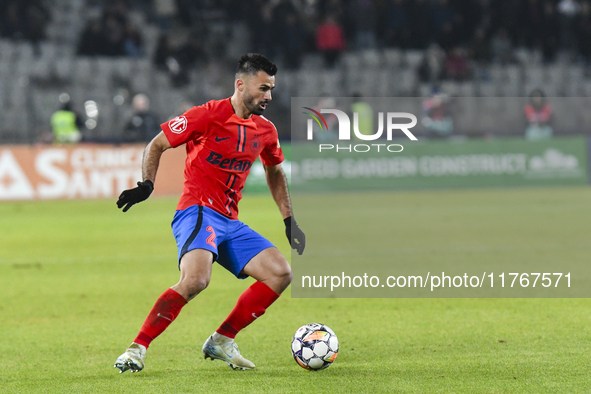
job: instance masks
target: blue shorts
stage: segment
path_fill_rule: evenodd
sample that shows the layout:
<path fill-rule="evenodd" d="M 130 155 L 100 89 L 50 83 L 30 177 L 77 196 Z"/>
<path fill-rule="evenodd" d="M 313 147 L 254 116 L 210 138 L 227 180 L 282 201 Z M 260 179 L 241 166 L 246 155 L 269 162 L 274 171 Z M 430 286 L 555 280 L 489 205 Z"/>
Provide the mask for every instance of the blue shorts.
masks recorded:
<path fill-rule="evenodd" d="M 275 246 L 269 241 L 240 221 L 228 218 L 209 208 L 198 205 L 194 205 L 184 210 L 176 211 L 172 224 L 173 233 L 176 240 L 178 251 L 178 262 L 180 268 L 180 262 L 185 253 L 195 249 L 203 249 L 211 251 L 214 255 L 213 259 L 237 277 L 243 279 L 249 276 L 240 273 L 245 265 L 254 257 L 262 251 Z"/>

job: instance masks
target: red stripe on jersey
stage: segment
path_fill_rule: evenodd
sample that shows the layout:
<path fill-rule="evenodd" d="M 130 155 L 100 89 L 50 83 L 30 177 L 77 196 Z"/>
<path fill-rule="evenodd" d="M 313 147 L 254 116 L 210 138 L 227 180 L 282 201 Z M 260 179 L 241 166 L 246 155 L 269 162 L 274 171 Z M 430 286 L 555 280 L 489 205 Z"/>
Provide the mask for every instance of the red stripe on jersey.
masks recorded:
<path fill-rule="evenodd" d="M 242 127 L 243 132 L 242 136 L 243 134 L 240 150 L 240 152 L 244 152 L 246 141 L 246 127 L 244 124 Z"/>
<path fill-rule="evenodd" d="M 225 206 L 227 214 L 231 214 L 231 206 L 234 201 L 235 196 L 236 192 L 233 188 L 237 178 L 236 175 L 230 175 L 226 184 L 230 188 L 225 191 L 227 198 Z"/>
<path fill-rule="evenodd" d="M 241 125 L 238 125 L 238 139 L 237 144 L 236 151 L 240 152 L 241 138 L 242 138 Z"/>

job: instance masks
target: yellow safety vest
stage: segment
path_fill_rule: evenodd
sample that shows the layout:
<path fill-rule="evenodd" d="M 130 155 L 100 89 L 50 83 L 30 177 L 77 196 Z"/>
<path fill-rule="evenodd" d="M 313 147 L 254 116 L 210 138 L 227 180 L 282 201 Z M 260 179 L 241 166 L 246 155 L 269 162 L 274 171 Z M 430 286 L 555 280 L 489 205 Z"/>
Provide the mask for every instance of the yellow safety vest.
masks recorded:
<path fill-rule="evenodd" d="M 76 142 L 79 138 L 79 131 L 76 125 L 76 116 L 74 112 L 65 110 L 60 110 L 51 115 L 51 124 L 52 128 L 55 138 L 56 142 Z"/>
<path fill-rule="evenodd" d="M 360 101 L 352 104 L 352 112 L 358 113 L 358 128 L 360 133 L 364 135 L 371 135 L 375 134 L 377 130 L 374 130 L 373 119 L 373 111 L 372 106 L 365 102 Z M 354 121 L 354 117 L 350 120 Z"/>

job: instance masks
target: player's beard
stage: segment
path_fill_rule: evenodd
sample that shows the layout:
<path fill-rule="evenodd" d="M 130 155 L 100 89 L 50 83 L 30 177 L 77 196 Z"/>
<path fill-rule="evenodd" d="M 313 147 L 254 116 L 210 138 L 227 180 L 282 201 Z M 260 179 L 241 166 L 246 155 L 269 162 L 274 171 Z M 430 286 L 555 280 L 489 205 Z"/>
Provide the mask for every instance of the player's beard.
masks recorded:
<path fill-rule="evenodd" d="M 264 100 L 258 101 L 260 102 L 255 102 L 255 98 L 247 92 L 245 92 L 243 100 L 244 104 L 251 114 L 260 115 L 262 115 L 264 111 L 264 108 L 261 108 L 260 105 L 263 101 L 264 102 L 268 105 L 268 101 Z"/>

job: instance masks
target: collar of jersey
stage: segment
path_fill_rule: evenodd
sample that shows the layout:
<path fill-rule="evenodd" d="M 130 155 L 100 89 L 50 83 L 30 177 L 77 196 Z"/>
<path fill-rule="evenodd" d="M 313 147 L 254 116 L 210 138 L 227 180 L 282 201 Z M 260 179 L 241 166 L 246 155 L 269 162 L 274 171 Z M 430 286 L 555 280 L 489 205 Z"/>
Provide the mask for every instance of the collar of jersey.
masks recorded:
<path fill-rule="evenodd" d="M 237 124 L 246 126 L 250 127 L 254 129 L 258 129 L 256 124 L 252 118 L 252 115 L 251 117 L 247 119 L 243 119 L 239 117 L 234 113 L 226 120 L 225 124 Z"/>

